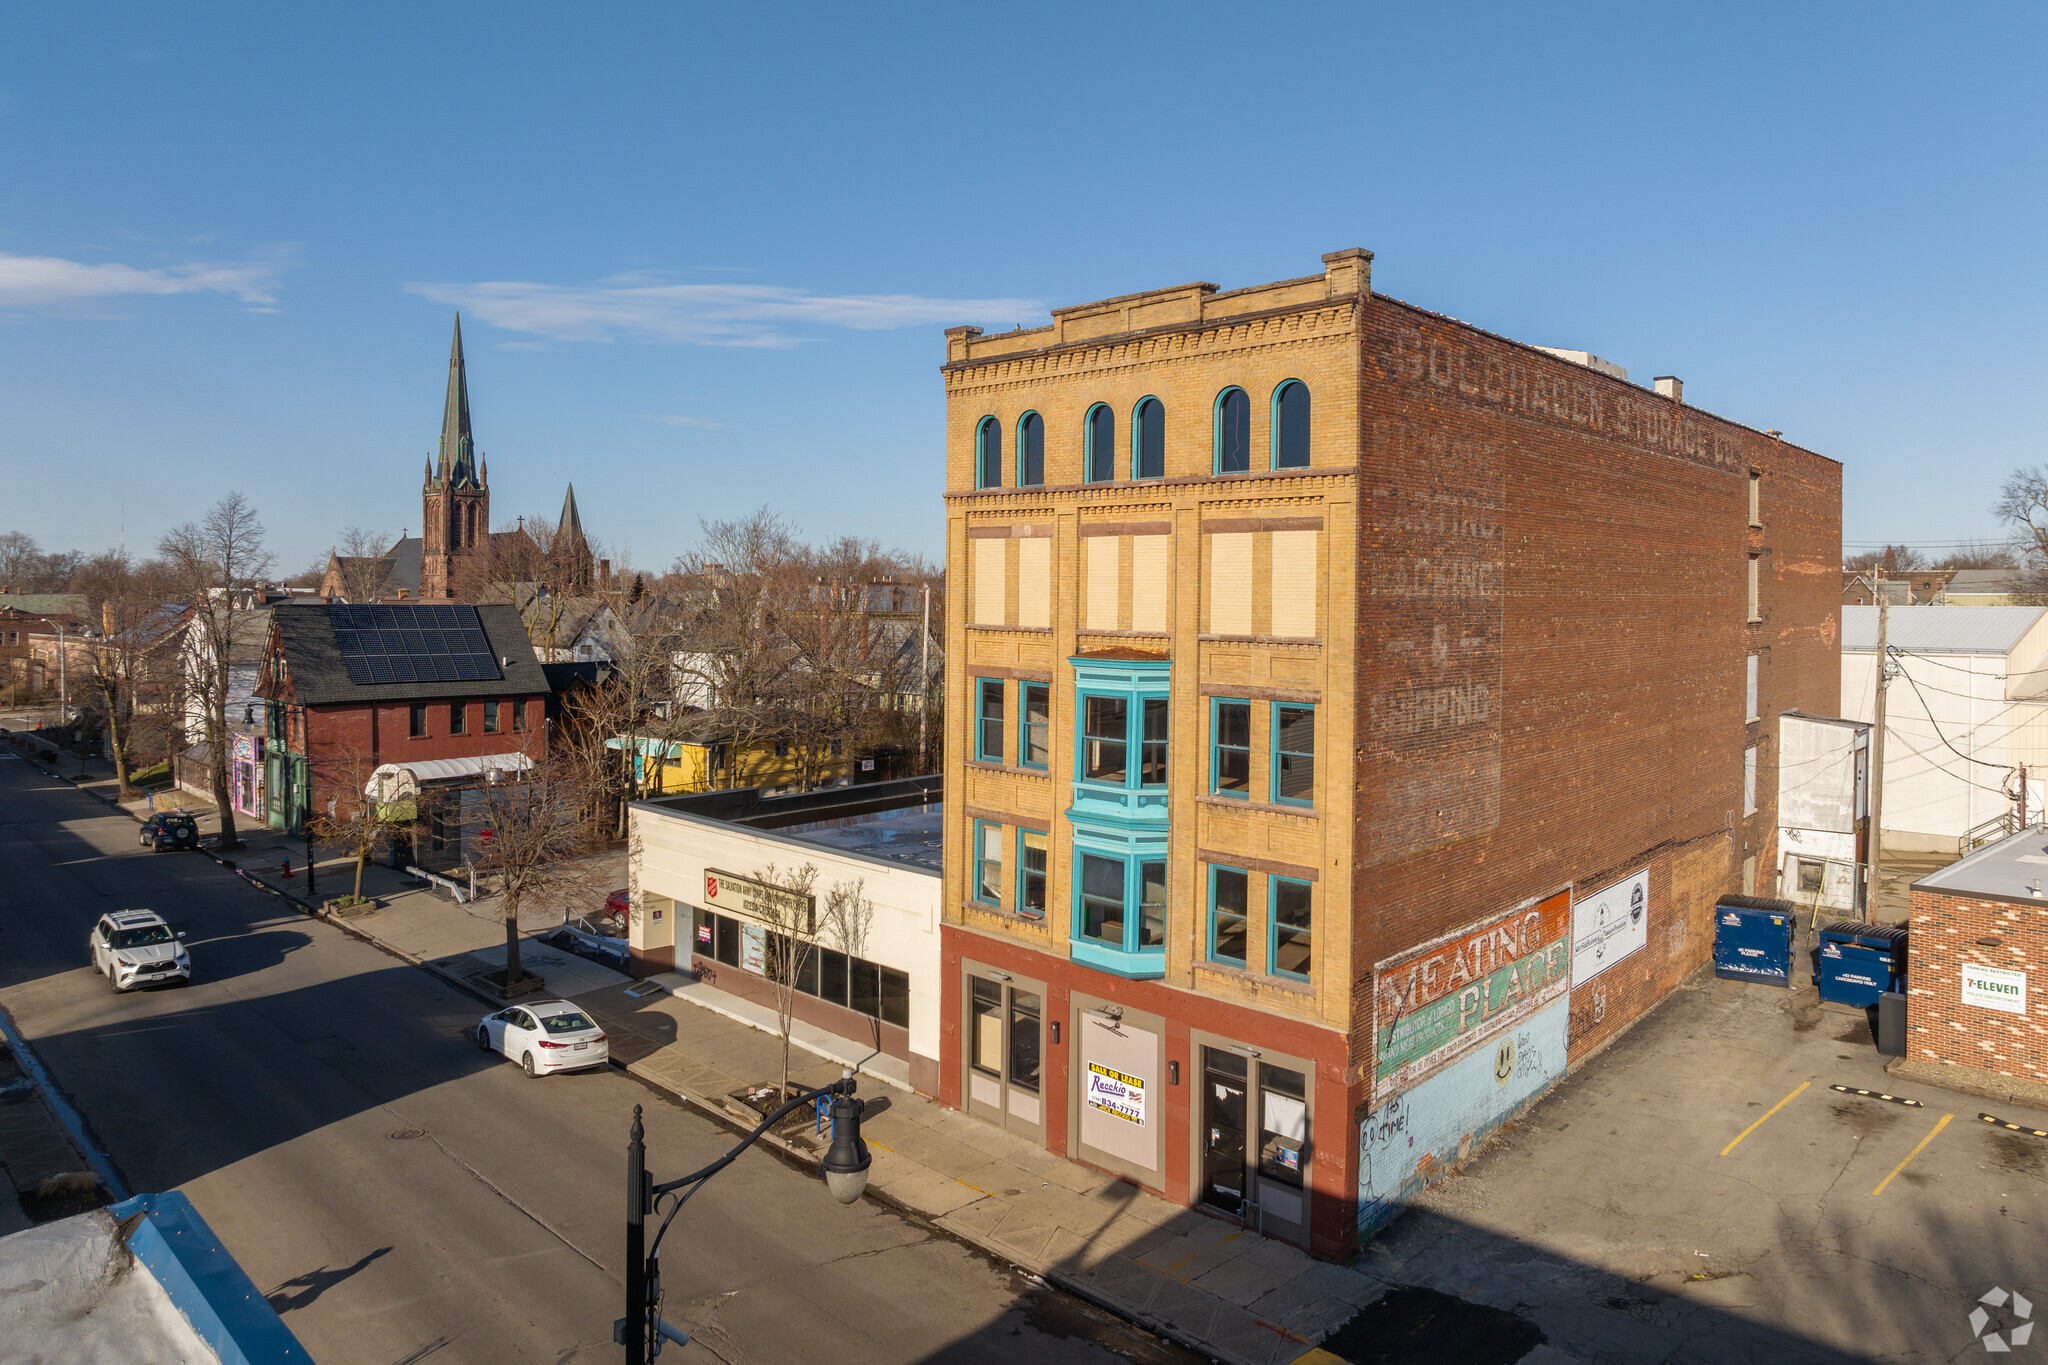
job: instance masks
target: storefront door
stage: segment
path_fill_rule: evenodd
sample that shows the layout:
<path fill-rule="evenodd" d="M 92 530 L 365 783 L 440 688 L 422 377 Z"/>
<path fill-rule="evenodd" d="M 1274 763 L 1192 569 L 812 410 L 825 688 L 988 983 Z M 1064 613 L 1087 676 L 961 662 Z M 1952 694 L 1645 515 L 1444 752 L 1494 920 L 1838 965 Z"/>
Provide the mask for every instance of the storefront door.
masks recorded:
<path fill-rule="evenodd" d="M 1308 1172 L 1310 1159 L 1307 1064 L 1246 1055 L 1251 1050 L 1201 1045 L 1202 1089 L 1198 1202 L 1271 1235 L 1306 1247 L 1309 1234 Z"/>
<path fill-rule="evenodd" d="M 1043 984 L 969 965 L 965 974 L 966 1100 L 969 1113 L 1044 1143 L 1043 1067 L 1045 989 Z"/>
<path fill-rule="evenodd" d="M 1165 1112 L 1162 1093 L 1164 1021 L 1157 1016 L 1077 995 L 1074 1000 L 1075 1069 L 1071 1149 L 1082 1159 L 1158 1189 L 1163 1186 Z"/>

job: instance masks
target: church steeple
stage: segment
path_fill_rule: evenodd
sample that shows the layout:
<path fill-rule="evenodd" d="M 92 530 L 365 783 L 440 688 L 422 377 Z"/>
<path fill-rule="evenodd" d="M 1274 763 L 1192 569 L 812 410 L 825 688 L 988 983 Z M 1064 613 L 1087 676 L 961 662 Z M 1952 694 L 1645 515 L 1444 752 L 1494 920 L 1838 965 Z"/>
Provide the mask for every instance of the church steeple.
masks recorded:
<path fill-rule="evenodd" d="M 480 487 L 470 416 L 459 312 L 455 320 L 438 463 L 434 480 L 443 486 Z"/>
<path fill-rule="evenodd" d="M 569 483 L 557 532 L 558 536 L 565 536 L 573 532 L 578 537 L 583 536 L 583 530 L 573 488 L 573 483 Z"/>

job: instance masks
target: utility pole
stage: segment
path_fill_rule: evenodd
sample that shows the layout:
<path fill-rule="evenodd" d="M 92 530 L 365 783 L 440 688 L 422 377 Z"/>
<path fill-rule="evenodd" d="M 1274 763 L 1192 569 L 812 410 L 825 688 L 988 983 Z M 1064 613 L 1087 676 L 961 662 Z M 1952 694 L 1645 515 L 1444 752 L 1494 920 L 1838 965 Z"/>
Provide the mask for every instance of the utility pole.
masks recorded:
<path fill-rule="evenodd" d="M 927 742 L 927 720 L 929 705 L 930 675 L 929 668 L 930 620 L 930 584 L 927 580 L 923 586 L 923 628 L 921 636 L 921 689 L 919 709 L 919 746 L 918 761 L 920 774 L 930 770 Z"/>
<path fill-rule="evenodd" d="M 1877 671 L 1875 684 L 1874 719 L 1870 751 L 1869 823 L 1866 849 L 1867 863 L 1863 918 L 1866 923 L 1874 920 L 1879 887 L 1881 843 L 1881 816 L 1888 682 L 1888 600 L 1882 566 L 1874 566 L 1872 580 L 1878 607 Z"/>
<path fill-rule="evenodd" d="M 640 1108 L 636 1104 L 628 1144 L 628 1211 L 625 1265 L 627 1316 L 621 1323 L 626 1365 L 644 1365 L 647 1342 L 646 1317 L 647 1307 L 644 1221 L 650 1203 L 645 1165 L 644 1132 Z"/>
<path fill-rule="evenodd" d="M 56 623 L 60 644 L 59 652 L 60 672 L 60 724 L 68 724 L 69 719 L 68 700 L 68 646 L 66 640 L 64 625 L 61 621 Z"/>

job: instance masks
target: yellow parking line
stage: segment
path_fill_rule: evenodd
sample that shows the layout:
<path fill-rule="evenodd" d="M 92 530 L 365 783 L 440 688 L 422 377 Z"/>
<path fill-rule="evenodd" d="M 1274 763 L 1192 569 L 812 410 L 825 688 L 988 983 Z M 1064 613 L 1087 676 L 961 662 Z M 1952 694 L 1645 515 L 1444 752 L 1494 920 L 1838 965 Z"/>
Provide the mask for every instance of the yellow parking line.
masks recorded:
<path fill-rule="evenodd" d="M 1811 1085 L 1811 1081 L 1803 1083 L 1787 1095 L 1722 1149 L 1719 1155 L 1725 1157 L 1738 1145 L 1766 1121 L 1777 1113 Z"/>
<path fill-rule="evenodd" d="M 1891 1182 L 1933 1139 L 1953 1118 L 1954 1114 L 1944 1114 L 1932 1129 L 1885 1178 L 1870 1194 L 1873 1198 L 1881 1194 Z"/>

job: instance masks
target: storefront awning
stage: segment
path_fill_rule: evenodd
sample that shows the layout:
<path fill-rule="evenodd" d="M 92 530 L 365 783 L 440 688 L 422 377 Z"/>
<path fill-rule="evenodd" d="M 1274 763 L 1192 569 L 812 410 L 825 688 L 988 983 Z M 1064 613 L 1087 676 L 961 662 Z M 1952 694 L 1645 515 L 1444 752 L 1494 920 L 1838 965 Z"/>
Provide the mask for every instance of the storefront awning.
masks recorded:
<path fill-rule="evenodd" d="M 423 784 L 473 781 L 499 773 L 527 771 L 535 765 L 526 754 L 514 751 L 510 753 L 386 764 L 375 769 L 365 787 L 365 794 L 386 803 L 416 798 Z"/>

